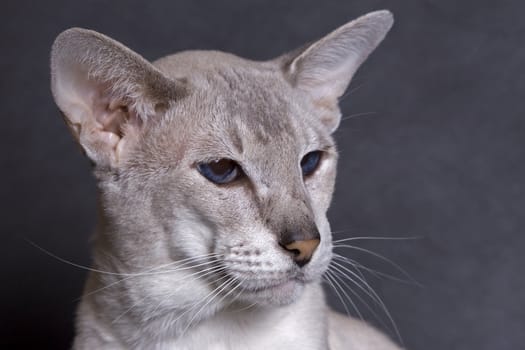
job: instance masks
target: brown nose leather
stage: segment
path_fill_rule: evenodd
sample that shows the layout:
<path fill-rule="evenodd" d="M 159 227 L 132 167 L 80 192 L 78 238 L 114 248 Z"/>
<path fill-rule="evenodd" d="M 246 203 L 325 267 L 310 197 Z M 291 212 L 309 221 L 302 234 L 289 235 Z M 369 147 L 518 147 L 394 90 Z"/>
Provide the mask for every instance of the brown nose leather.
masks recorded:
<path fill-rule="evenodd" d="M 301 267 L 307 264 L 310 260 L 315 250 L 320 243 L 320 239 L 314 239 L 294 241 L 290 243 L 283 245 L 286 250 L 291 252 L 295 255 L 293 257 L 295 262 Z"/>

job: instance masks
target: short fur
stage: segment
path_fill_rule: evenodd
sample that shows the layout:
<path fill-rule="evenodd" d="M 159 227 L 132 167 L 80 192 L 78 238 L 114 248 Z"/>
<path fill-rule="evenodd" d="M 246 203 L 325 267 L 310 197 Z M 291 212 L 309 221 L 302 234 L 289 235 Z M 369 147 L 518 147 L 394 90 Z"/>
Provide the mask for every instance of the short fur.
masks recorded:
<path fill-rule="evenodd" d="M 57 37 L 51 55 L 52 91 L 71 131 L 93 163 L 100 194 L 100 218 L 93 242 L 94 261 L 78 311 L 74 349 L 375 349 L 399 349 L 389 339 L 364 323 L 335 313 L 327 308 L 320 281 L 331 259 L 331 234 L 326 215 L 334 187 L 337 153 L 331 134 L 340 122 L 338 98 L 343 94 L 356 70 L 387 33 L 393 21 L 389 11 L 377 11 L 346 24 L 315 43 L 270 61 L 256 62 L 225 53 L 212 51 L 190 51 L 168 56 L 151 63 L 121 44 L 96 32 L 76 28 L 67 30 Z M 321 240 L 309 263 L 300 267 L 278 243 L 285 231 L 305 236 L 316 230 L 320 232 Z M 235 160 L 246 175 L 230 184 L 216 185 L 200 174 L 196 165 L 223 158 Z M 315 150 L 323 151 L 321 163 L 313 175 L 303 178 L 299 164 L 304 155 Z"/>

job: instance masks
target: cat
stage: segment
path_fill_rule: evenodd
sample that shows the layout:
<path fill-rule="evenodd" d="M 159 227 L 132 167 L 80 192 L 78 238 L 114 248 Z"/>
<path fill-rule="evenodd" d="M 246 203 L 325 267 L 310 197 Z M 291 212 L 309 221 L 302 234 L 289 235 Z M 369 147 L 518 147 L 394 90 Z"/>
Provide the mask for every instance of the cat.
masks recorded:
<path fill-rule="evenodd" d="M 51 91 L 68 127 L 92 164 L 99 191 L 99 220 L 93 240 L 93 263 L 77 313 L 74 349 L 333 349 L 387 350 L 399 348 L 393 341 L 367 324 L 328 309 L 320 281 L 332 258 L 331 232 L 326 216 L 334 187 L 337 153 L 332 135 L 342 118 L 338 103 L 356 70 L 387 34 L 394 21 L 390 11 L 382 10 L 359 17 L 311 44 L 269 61 L 256 62 L 218 51 L 186 51 L 149 62 L 125 46 L 95 31 L 77 28 L 67 29 L 56 38 L 51 51 Z"/>

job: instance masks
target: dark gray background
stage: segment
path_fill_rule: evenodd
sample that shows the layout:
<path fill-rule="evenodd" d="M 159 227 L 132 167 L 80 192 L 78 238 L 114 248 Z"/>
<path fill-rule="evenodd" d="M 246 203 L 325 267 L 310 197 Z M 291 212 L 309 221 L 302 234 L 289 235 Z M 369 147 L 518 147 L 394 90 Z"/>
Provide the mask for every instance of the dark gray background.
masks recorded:
<path fill-rule="evenodd" d="M 48 54 L 54 37 L 65 28 L 79 25 L 106 33 L 151 59 L 183 49 L 219 49 L 256 59 L 270 58 L 320 36 L 351 19 L 374 9 L 389 8 L 394 12 L 397 22 L 386 40 L 361 69 L 352 84 L 353 91 L 342 103 L 344 115 L 374 113 L 346 119 L 336 134 L 341 151 L 337 192 L 330 214 L 337 239 L 353 235 L 398 236 L 424 236 L 421 240 L 359 242 L 360 246 L 375 250 L 402 265 L 423 287 L 370 278 L 393 315 L 408 349 L 523 349 L 525 345 L 524 215 L 525 203 L 525 123 L 522 104 L 525 88 L 525 3 L 517 1 L 400 0 L 296 1 L 5 1 L 1 3 L 0 20 L 1 201 L 1 329 L 0 342 L 19 348 L 66 349 L 72 340 L 74 310 L 86 273 L 48 256 L 24 241 L 24 236 L 61 257 L 82 264 L 89 264 L 88 238 L 95 220 L 95 187 L 87 161 L 79 153 L 60 118 L 49 91 Z M 388 273 L 396 272 L 386 263 L 370 255 L 360 254 L 358 258 L 364 264 Z M 366 317 L 381 327 L 371 314 Z"/>

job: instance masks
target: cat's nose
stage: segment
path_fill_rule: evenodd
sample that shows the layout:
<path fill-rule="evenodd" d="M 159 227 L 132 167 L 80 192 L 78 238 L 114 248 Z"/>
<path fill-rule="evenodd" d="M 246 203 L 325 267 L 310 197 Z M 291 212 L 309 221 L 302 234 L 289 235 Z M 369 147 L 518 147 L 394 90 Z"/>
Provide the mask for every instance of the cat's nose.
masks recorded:
<path fill-rule="evenodd" d="M 318 246 L 320 242 L 320 236 L 316 231 L 316 234 L 306 239 L 294 239 L 290 237 L 287 239 L 281 240 L 280 245 L 288 252 L 292 253 L 292 257 L 297 264 L 301 267 L 305 265 L 310 261 L 313 254 Z"/>

